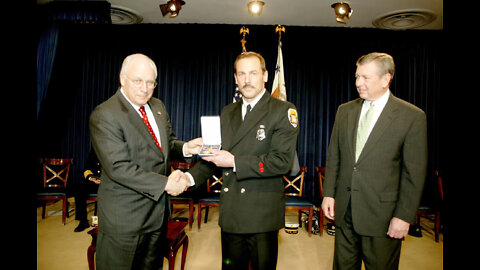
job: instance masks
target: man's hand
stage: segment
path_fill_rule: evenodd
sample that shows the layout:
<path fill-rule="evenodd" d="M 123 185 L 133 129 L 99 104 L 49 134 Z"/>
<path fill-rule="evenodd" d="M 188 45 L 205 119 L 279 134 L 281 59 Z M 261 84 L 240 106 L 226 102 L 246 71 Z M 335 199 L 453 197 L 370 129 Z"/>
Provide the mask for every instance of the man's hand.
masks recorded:
<path fill-rule="evenodd" d="M 408 233 L 410 224 L 396 217 L 393 217 L 390 222 L 389 228 L 387 234 L 390 237 L 396 239 L 404 239 Z"/>
<path fill-rule="evenodd" d="M 173 196 L 177 196 L 185 191 L 190 185 L 190 181 L 188 177 L 183 172 L 179 170 L 174 170 L 176 171 L 172 172 L 168 178 L 167 184 L 165 188 L 165 191 L 169 194 Z"/>
<path fill-rule="evenodd" d="M 199 138 L 193 139 L 186 143 L 185 144 L 184 151 L 185 149 L 185 155 L 197 155 L 200 151 L 203 144 L 203 140 L 200 136 Z"/>
<path fill-rule="evenodd" d="M 101 182 L 100 178 L 99 178 L 92 176 L 89 178 L 89 181 L 91 181 L 95 183 L 96 184 L 100 184 Z"/>
<path fill-rule="evenodd" d="M 324 197 L 322 203 L 322 209 L 326 217 L 331 220 L 334 220 L 335 216 L 334 210 L 335 200 L 334 198 L 330 197 Z"/>
<path fill-rule="evenodd" d="M 211 152 L 215 155 L 211 156 L 202 157 L 203 160 L 214 163 L 217 167 L 226 167 L 224 168 L 230 167 L 234 167 L 234 157 L 230 152 L 223 150 L 214 150 Z"/>

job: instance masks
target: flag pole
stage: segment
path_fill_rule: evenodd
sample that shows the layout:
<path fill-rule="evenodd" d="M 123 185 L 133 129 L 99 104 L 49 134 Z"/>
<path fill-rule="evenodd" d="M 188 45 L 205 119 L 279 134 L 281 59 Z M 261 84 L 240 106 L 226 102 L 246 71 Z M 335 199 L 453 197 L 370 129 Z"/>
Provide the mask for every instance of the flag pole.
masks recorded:
<path fill-rule="evenodd" d="M 279 42 L 281 42 L 281 35 L 283 31 L 285 34 L 285 27 L 280 25 L 277 25 L 275 29 L 275 32 L 279 34 Z"/>
<path fill-rule="evenodd" d="M 240 30 L 240 34 L 243 34 L 243 37 L 241 41 L 240 41 L 242 44 L 242 53 L 247 52 L 245 45 L 245 44 L 247 41 L 245 40 L 246 34 L 249 34 L 249 28 L 248 28 L 244 26 L 242 26 L 242 28 Z"/>
<path fill-rule="evenodd" d="M 242 26 L 239 33 L 243 35 L 241 40 L 240 41 L 242 45 L 242 54 L 246 52 L 247 52 L 246 47 L 245 45 L 247 41 L 245 40 L 246 34 L 249 34 L 249 30 L 247 27 L 243 26 Z M 242 96 L 241 92 L 239 91 L 238 86 L 239 85 L 235 84 L 235 89 L 233 98 L 232 102 L 234 103 L 240 100 L 241 100 Z"/>

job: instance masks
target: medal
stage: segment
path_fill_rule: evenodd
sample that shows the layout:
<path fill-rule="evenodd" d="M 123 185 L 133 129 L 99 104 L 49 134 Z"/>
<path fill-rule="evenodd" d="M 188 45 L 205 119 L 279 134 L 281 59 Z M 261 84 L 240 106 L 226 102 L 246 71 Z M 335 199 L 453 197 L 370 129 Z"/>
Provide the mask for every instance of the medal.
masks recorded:
<path fill-rule="evenodd" d="M 260 141 L 264 140 L 266 137 L 265 130 L 265 126 L 263 125 L 259 125 L 259 129 L 257 131 L 256 135 L 256 139 Z"/>

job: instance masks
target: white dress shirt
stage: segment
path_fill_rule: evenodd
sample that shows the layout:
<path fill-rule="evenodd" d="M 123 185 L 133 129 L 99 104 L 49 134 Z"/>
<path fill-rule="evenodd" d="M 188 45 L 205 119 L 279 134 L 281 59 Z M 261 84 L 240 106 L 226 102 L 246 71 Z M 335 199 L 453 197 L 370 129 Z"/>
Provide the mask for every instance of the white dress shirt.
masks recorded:
<path fill-rule="evenodd" d="M 148 104 L 146 104 L 142 107 L 144 107 L 148 120 L 149 123 L 152 128 L 157 140 L 161 147 L 161 143 L 160 136 L 158 126 L 156 122 L 152 111 Z M 140 108 L 141 107 L 131 102 L 124 92 L 123 88 L 121 88 L 121 92 L 126 99 L 132 106 L 141 118 L 143 119 L 141 112 L 139 110 Z"/>
<path fill-rule="evenodd" d="M 372 103 L 374 104 L 373 111 L 373 116 L 371 124 L 369 129 L 368 132 L 367 139 L 370 134 L 385 106 L 388 100 L 390 94 L 390 90 L 388 89 L 380 98 L 374 101 L 372 101 L 364 100 L 362 107 L 360 116 L 359 121 L 361 120 L 370 107 L 370 103 L 374 102 Z"/>
<path fill-rule="evenodd" d="M 266 89 L 264 89 L 251 103 L 247 103 L 245 99 L 242 96 L 243 101 L 242 108 L 242 119 L 244 119 L 247 109 L 248 104 L 249 105 L 251 106 L 251 110 L 253 110 L 254 107 L 263 96 L 265 93 Z"/>

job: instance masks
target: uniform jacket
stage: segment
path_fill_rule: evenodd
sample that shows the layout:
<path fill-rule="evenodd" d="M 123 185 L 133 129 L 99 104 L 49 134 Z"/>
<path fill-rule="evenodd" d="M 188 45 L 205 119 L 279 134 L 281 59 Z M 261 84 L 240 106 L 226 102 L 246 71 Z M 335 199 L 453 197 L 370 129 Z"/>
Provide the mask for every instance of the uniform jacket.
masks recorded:
<path fill-rule="evenodd" d="M 94 150 L 90 151 L 90 152 L 85 165 L 84 170 L 84 178 L 89 181 L 91 177 L 100 178 L 101 172 L 101 166 L 99 161 Z"/>
<path fill-rule="evenodd" d="M 182 149 L 184 142 L 177 139 L 171 126 L 169 117 L 164 105 L 159 99 L 153 98 L 148 103 L 152 111 L 159 129 L 163 152 L 157 147 L 146 126 L 142 119 L 120 91 L 96 108 L 90 116 L 90 130 L 93 146 L 102 166 L 101 182 L 98 193 L 99 221 L 99 229 L 105 233 L 135 235 L 157 230 L 161 228 L 168 203 L 167 195 L 164 191 L 167 181 L 167 176 L 170 172 L 169 160 L 174 157 L 183 158 Z"/>
<path fill-rule="evenodd" d="M 390 94 L 389 98 L 383 110 L 370 134 L 360 155 L 355 163 L 355 153 L 356 133 L 363 100 L 359 98 L 344 104 L 338 108 L 328 151 L 324 196 L 335 198 L 335 222 L 337 226 L 342 226 L 349 200 L 351 199 L 352 222 L 357 233 L 369 236 L 385 236 L 392 216 L 413 224 L 420 200 L 426 175 L 427 163 L 427 130 L 425 113 L 420 109 Z"/>
<path fill-rule="evenodd" d="M 231 233 L 259 233 L 277 230 L 284 227 L 285 204 L 283 179 L 282 175 L 287 173 L 293 162 L 298 133 L 298 120 L 295 107 L 293 104 L 273 98 L 266 90 L 264 95 L 254 107 L 245 121 L 242 121 L 241 108 L 243 101 L 236 102 L 228 105 L 222 110 L 221 119 L 222 148 L 235 156 L 236 171 L 234 173 L 232 168 L 222 168 L 223 184 L 220 196 L 220 211 L 219 224 L 223 231 Z M 195 179 L 197 187 L 212 175 L 215 168 L 213 164 L 202 160 L 189 171 Z"/>

